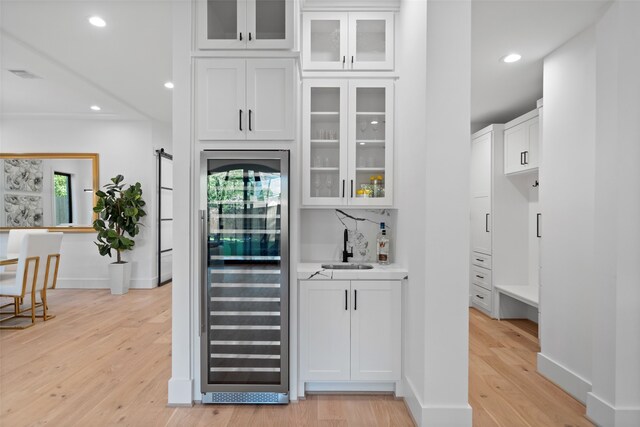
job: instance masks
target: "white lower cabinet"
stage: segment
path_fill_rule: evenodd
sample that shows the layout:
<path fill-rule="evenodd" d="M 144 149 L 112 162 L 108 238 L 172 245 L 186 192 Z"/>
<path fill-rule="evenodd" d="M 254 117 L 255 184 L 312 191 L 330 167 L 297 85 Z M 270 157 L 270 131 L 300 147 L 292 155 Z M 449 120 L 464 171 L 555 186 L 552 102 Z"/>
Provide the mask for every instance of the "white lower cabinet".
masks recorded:
<path fill-rule="evenodd" d="M 302 381 L 372 381 L 389 382 L 401 380 L 401 281 L 333 281 L 310 280 L 300 282 L 300 373 Z"/>

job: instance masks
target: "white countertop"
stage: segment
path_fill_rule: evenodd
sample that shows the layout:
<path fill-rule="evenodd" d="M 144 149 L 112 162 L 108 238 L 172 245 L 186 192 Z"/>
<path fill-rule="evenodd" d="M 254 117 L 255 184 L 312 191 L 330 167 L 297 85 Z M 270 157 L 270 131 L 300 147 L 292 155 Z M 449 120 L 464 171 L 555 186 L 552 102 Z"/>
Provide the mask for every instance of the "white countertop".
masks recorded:
<path fill-rule="evenodd" d="M 297 278 L 300 280 L 400 280 L 405 278 L 408 274 L 407 269 L 398 264 L 380 265 L 376 263 L 365 263 L 373 266 L 373 269 L 363 270 L 344 270 L 334 269 L 336 270 L 324 269 L 320 266 L 325 263 L 315 262 L 317 263 L 298 263 Z M 338 264 L 341 262 L 331 261 L 326 263 Z"/>

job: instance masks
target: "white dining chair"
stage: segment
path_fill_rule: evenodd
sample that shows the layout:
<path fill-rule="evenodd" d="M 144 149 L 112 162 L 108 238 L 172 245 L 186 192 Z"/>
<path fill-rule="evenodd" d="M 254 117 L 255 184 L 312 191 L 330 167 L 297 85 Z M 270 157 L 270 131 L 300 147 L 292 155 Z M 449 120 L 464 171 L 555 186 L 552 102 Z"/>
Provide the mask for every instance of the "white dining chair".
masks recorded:
<path fill-rule="evenodd" d="M 6 256 L 8 258 L 17 258 L 20 251 L 21 246 L 24 236 L 31 234 L 46 233 L 49 231 L 46 229 L 11 229 L 9 231 L 7 243 Z M 4 273 L 16 272 L 16 265 L 9 265 L 4 267 Z"/>
<path fill-rule="evenodd" d="M 14 325 L 8 326 L 0 325 L 0 329 L 23 329 L 34 325 L 37 317 L 41 317 L 45 321 L 52 317 L 48 312 L 46 289 L 56 282 L 60 259 L 60 250 L 63 233 L 28 233 L 23 238 L 18 256 L 18 262 L 15 276 L 4 274 L 0 277 L 0 297 L 8 297 L 13 299 L 13 313 L 2 312 L 3 316 L 9 314 L 0 320 L 1 323 L 13 318 L 31 318 L 31 324 Z M 23 310 L 19 302 L 28 295 L 30 296 L 30 307 Z M 42 306 L 42 315 L 37 315 L 36 310 L 37 306 Z M 37 296 L 39 292 L 42 303 L 37 305 Z M 30 315 L 22 314 L 30 310 Z"/>

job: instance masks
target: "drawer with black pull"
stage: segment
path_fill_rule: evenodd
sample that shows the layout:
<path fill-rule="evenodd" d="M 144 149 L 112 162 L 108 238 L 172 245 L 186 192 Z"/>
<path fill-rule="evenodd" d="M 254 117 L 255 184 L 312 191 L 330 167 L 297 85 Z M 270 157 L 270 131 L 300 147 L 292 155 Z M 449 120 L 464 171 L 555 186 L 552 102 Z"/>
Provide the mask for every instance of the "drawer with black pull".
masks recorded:
<path fill-rule="evenodd" d="M 472 252 L 471 259 L 473 265 L 480 266 L 485 268 L 490 269 L 492 268 L 491 255 L 488 255 L 477 252 Z"/>
<path fill-rule="evenodd" d="M 492 271 L 481 267 L 471 266 L 471 272 L 470 270 L 471 278 L 471 282 L 486 289 L 490 291 L 492 290 Z"/>
<path fill-rule="evenodd" d="M 491 314 L 492 300 L 492 292 L 477 285 L 473 284 L 471 288 L 472 296 L 472 301 L 474 305 L 486 311 L 487 313 Z"/>

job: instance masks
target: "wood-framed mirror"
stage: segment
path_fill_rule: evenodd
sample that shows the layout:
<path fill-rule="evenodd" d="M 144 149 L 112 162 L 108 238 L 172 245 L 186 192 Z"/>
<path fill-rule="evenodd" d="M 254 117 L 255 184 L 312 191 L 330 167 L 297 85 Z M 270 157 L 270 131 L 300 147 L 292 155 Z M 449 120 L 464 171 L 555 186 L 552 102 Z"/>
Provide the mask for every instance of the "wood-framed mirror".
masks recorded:
<path fill-rule="evenodd" d="M 50 230 L 70 232 L 93 232 L 92 222 L 98 216 L 92 212 L 96 202 L 95 192 L 99 189 L 99 155 L 95 153 L 0 153 L 0 172 L 2 176 L 0 187 L 0 230 L 7 230 L 15 228 L 45 228 Z"/>

